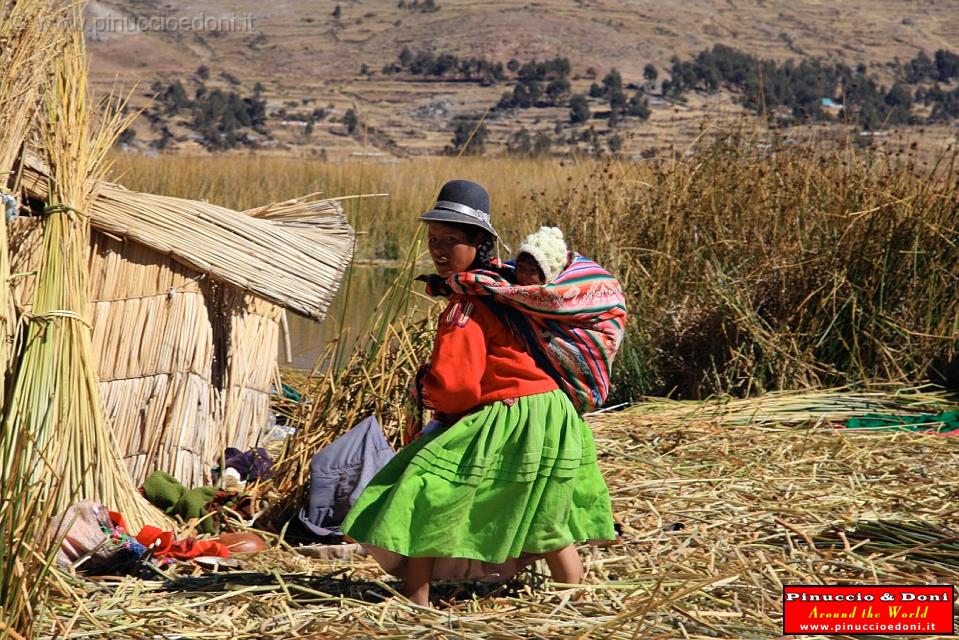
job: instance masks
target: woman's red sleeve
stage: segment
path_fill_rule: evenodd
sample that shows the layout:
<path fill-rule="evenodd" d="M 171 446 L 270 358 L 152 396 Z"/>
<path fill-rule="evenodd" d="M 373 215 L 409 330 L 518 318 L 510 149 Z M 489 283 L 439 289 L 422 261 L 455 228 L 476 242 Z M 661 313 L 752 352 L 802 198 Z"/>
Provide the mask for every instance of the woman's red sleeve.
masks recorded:
<path fill-rule="evenodd" d="M 478 405 L 481 395 L 481 383 L 487 362 L 486 329 L 477 314 L 473 303 L 467 300 L 459 300 L 448 307 L 441 318 L 434 344 L 430 370 L 423 378 L 423 401 L 426 406 L 448 414 L 457 414 L 465 412 Z"/>

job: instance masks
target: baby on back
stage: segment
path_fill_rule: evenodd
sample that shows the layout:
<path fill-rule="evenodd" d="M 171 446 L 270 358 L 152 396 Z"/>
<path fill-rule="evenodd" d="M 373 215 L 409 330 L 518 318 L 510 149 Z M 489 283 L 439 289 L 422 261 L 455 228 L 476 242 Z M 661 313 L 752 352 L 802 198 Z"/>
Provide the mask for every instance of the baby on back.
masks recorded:
<path fill-rule="evenodd" d="M 544 285 L 554 280 L 569 265 L 569 253 L 561 230 L 556 227 L 544 227 L 526 237 L 520 246 L 515 257 L 515 277 L 518 284 L 523 286 Z"/>

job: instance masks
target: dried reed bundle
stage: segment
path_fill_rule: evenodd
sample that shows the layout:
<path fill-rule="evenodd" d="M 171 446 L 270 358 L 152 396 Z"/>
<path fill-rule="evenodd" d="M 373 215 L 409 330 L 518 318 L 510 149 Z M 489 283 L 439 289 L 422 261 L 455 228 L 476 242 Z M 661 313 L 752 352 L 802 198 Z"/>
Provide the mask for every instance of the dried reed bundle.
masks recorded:
<path fill-rule="evenodd" d="M 0 130 L 3 134 L 0 138 L 0 192 L 6 198 L 16 199 L 17 184 L 15 164 L 36 114 L 41 84 L 57 40 L 50 26 L 53 17 L 48 6 L 41 2 L 4 3 L 0 9 L 0 33 L 4 34 L 0 46 Z M 0 416 L 5 399 L 5 381 L 10 359 L 10 351 L 16 314 L 9 296 L 9 258 L 6 213 L 4 205 L 0 210 L 3 219 L 0 223 Z"/>
<path fill-rule="evenodd" d="M 934 523 L 919 519 L 910 518 L 901 520 L 868 520 L 856 522 L 852 527 L 836 526 L 812 538 L 817 548 L 843 548 L 852 543 L 863 552 L 902 557 L 908 560 L 943 566 L 954 570 L 959 569 L 959 530 L 940 526 Z"/>
<path fill-rule="evenodd" d="M 11 408 L 4 427 L 8 432 L 29 434 L 31 455 L 39 452 L 50 466 L 46 473 L 59 475 L 60 490 L 50 497 L 55 511 L 60 512 L 78 499 L 91 498 L 123 512 L 133 529 L 145 523 L 165 524 L 167 519 L 139 495 L 121 461 L 112 431 L 103 411 L 92 348 L 87 273 L 89 230 L 87 211 L 96 197 L 95 188 L 105 169 L 105 156 L 130 118 L 121 117 L 119 104 L 108 104 L 105 119 L 96 127 L 88 104 L 81 10 L 73 7 L 64 46 L 47 88 L 41 136 L 51 169 L 51 185 L 43 236 L 43 249 L 24 346 L 11 397 Z"/>
<path fill-rule="evenodd" d="M 5 405 L 6 387 L 14 327 L 15 325 L 16 312 L 11 294 L 10 273 L 10 258 L 8 244 L 6 215 L 5 206 L 0 206 L 0 216 L 4 216 L 0 223 L 0 420 L 5 412 Z M 5 200 L 9 194 L 3 194 Z"/>
<path fill-rule="evenodd" d="M 940 411 L 949 404 L 949 396 L 936 387 L 919 387 L 911 389 L 902 389 L 890 384 L 875 383 L 858 389 L 848 387 L 774 392 L 751 398 L 716 397 L 703 401 L 680 401 L 663 398 L 646 398 L 619 414 L 597 413 L 593 419 L 596 424 L 604 424 L 607 420 L 620 423 L 626 421 L 638 428 L 660 423 L 711 424 L 734 426 L 748 424 L 769 425 L 773 424 L 790 425 L 815 422 L 824 420 L 839 421 L 866 414 L 882 414 L 889 415 Z"/>
<path fill-rule="evenodd" d="M 55 13 L 46 2 L 22 1 L 0 5 L 0 132 L 0 191 L 5 199 L 0 211 L 0 422 L 4 421 L 11 407 L 6 404 L 9 375 L 16 366 L 16 354 L 12 348 L 16 316 L 11 294 L 10 263 L 7 230 L 7 205 L 16 206 L 18 186 L 16 163 L 25 141 L 34 125 L 45 74 L 60 37 L 53 28 Z M 33 637 L 33 624 L 46 601 L 47 585 L 45 578 L 52 559 L 44 555 L 42 546 L 53 509 L 52 501 L 44 500 L 48 483 L 57 490 L 55 477 L 48 482 L 37 479 L 44 464 L 37 451 L 29 449 L 29 433 L 4 429 L 0 437 L 0 599 L 0 639 Z"/>

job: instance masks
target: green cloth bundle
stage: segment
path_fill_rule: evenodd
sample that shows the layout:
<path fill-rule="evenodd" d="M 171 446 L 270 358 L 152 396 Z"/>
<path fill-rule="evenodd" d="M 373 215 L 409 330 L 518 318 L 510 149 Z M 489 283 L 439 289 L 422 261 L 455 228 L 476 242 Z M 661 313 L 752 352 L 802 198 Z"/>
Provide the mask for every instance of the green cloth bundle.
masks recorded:
<path fill-rule="evenodd" d="M 917 432 L 931 431 L 950 435 L 959 430 L 959 411 L 951 411 L 935 414 L 921 414 L 891 415 L 869 414 L 859 417 L 847 419 L 844 423 L 845 428 L 862 430 L 869 429 L 890 429 Z"/>
<path fill-rule="evenodd" d="M 201 519 L 197 526 L 198 531 L 205 533 L 217 533 L 216 525 L 212 518 L 203 518 L 208 512 L 205 506 L 216 496 L 217 490 L 211 486 L 203 486 L 189 490 L 171 475 L 162 471 L 156 471 L 147 478 L 142 487 L 142 492 L 148 501 L 168 515 L 179 516 L 185 523 L 192 518 Z"/>

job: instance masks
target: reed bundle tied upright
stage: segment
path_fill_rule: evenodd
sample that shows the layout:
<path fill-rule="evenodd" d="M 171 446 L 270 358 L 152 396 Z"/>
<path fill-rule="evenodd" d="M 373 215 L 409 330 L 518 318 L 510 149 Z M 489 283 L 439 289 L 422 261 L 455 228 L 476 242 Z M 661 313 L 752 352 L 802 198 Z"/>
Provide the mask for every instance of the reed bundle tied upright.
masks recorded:
<path fill-rule="evenodd" d="M 120 104 L 109 104 L 98 127 L 87 100 L 86 61 L 79 7 L 74 7 L 64 36 L 64 47 L 49 78 L 43 108 L 40 135 L 51 171 L 50 195 L 43 225 L 43 244 L 30 313 L 23 338 L 23 350 L 14 382 L 9 410 L 4 427 L 6 433 L 29 433 L 28 451 L 39 452 L 50 467 L 35 474 L 42 478 L 56 477 L 60 489 L 50 493 L 53 511 L 60 512 L 79 499 L 92 498 L 124 513 L 134 531 L 144 524 L 166 524 L 166 518 L 139 495 L 122 463 L 112 431 L 104 413 L 92 347 L 87 264 L 90 245 L 88 211 L 95 198 L 97 181 L 106 169 L 106 155 L 128 120 L 120 115 Z M 20 451 L 6 451 L 8 459 Z"/>
<path fill-rule="evenodd" d="M 10 408 L 7 402 L 7 386 L 16 363 L 13 339 L 16 326 L 16 311 L 11 294 L 10 255 L 7 230 L 8 218 L 17 214 L 19 204 L 17 162 L 26 140 L 34 128 L 45 75 L 59 41 L 59 34 L 52 28 L 55 13 L 47 3 L 27 0 L 0 5 L 0 178 L 0 190 L 3 200 L 0 210 L 0 423 L 4 422 Z M 47 591 L 46 573 L 50 563 L 38 550 L 37 543 L 45 538 L 52 507 L 44 498 L 46 482 L 37 478 L 44 461 L 26 446 L 31 435 L 23 431 L 15 432 L 4 428 L 0 437 L 0 588 L 0 638 L 29 638 L 39 610 L 45 606 Z"/>
<path fill-rule="evenodd" d="M 13 408 L 7 402 L 7 386 L 17 363 L 14 341 L 16 311 L 11 294 L 11 278 L 7 226 L 9 219 L 16 215 L 19 207 L 17 161 L 34 126 L 43 89 L 43 81 L 58 42 L 58 34 L 53 30 L 54 12 L 46 2 L 4 3 L 0 10 L 0 117 L 0 189 L 3 200 L 0 210 L 0 421 L 4 422 Z M 37 614 L 45 605 L 48 589 L 46 576 L 51 562 L 37 548 L 46 537 L 53 504 L 45 499 L 48 482 L 43 478 L 44 462 L 37 451 L 29 447 L 31 433 L 4 428 L 0 437 L 0 600 L 0 639 L 31 637 Z"/>
<path fill-rule="evenodd" d="M 0 10 L 0 32 L 4 37 L 0 49 L 0 130 L 3 134 L 0 138 L 0 194 L 2 198 L 0 232 L 0 415 L 5 401 L 5 382 L 11 356 L 10 351 L 14 329 L 15 313 L 9 294 L 9 251 L 6 225 L 8 216 L 15 213 L 17 205 L 15 163 L 35 118 L 43 75 L 48 65 L 56 39 L 50 31 L 49 8 L 40 2 L 4 3 Z"/>

